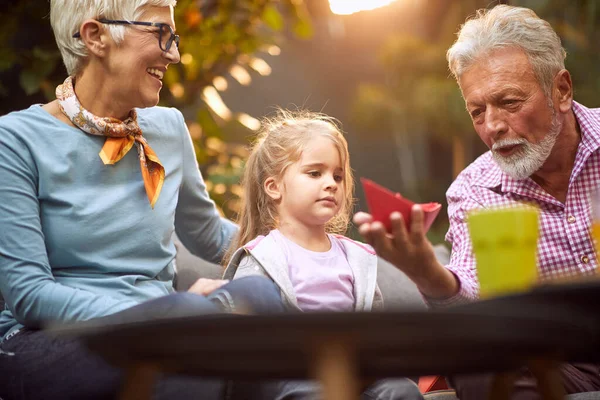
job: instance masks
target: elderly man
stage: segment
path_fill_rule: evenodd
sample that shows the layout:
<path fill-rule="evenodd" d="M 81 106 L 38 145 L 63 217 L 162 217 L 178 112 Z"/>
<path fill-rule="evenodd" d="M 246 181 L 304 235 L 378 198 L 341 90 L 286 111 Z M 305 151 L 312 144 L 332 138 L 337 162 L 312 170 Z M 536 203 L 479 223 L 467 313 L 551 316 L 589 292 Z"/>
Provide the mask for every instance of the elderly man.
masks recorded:
<path fill-rule="evenodd" d="M 465 220 L 466 213 L 473 209 L 507 205 L 524 202 L 536 204 L 541 211 L 541 233 L 538 245 L 539 272 L 542 279 L 564 276 L 593 274 L 597 264 L 593 241 L 588 233 L 591 219 L 588 199 L 591 191 L 600 186 L 600 110 L 587 108 L 573 100 L 573 87 L 570 74 L 564 67 L 565 52 L 559 38 L 550 25 L 529 9 L 500 5 L 490 10 L 483 10 L 462 26 L 457 40 L 447 53 L 449 66 L 460 87 L 476 132 L 490 150 L 475 161 L 460 174 L 447 192 L 450 227 L 446 238 L 453 245 L 450 264 L 444 267 L 437 261 L 423 231 L 421 210 L 415 207 L 410 232 L 405 227 L 399 214 L 392 214 L 393 235 L 386 235 L 382 223 L 372 222 L 370 214 L 356 213 L 354 220 L 359 226 L 359 230 L 381 255 L 407 274 L 416 284 L 432 306 L 441 306 L 477 299 L 479 287 L 475 271 L 476 266 Z M 561 370 L 566 391 L 572 393 L 600 390 L 600 371 L 597 366 L 565 365 Z M 461 399 L 483 399 L 490 382 L 488 377 L 472 377 L 453 381 Z M 520 398 L 536 398 L 534 380 L 525 375 L 515 385 Z"/>

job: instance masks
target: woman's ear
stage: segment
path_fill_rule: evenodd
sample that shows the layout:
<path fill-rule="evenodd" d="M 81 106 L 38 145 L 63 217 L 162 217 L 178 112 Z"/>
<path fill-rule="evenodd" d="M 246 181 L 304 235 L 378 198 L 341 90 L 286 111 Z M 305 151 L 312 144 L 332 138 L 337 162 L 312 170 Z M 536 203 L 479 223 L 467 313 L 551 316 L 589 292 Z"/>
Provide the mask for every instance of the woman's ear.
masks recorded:
<path fill-rule="evenodd" d="M 276 201 L 280 200 L 282 196 L 281 192 L 279 188 L 279 184 L 275 178 L 274 177 L 270 177 L 265 180 L 265 181 L 263 186 L 266 193 L 270 198 Z"/>
<path fill-rule="evenodd" d="M 111 40 L 110 36 L 101 23 L 94 19 L 87 19 L 81 24 L 79 34 L 80 34 L 80 38 L 86 46 L 91 54 L 101 57 L 106 54 L 108 41 Z"/>

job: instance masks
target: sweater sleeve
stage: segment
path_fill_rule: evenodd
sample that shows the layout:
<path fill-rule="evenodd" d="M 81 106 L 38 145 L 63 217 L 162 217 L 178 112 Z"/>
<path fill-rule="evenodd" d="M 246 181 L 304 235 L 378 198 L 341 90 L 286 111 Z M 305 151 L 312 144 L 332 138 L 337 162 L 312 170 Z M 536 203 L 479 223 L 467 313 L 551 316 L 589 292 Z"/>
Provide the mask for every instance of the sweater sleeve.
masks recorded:
<path fill-rule="evenodd" d="M 107 296 L 65 286 L 57 283 L 53 275 L 46 248 L 40 215 L 40 204 L 38 198 L 38 183 L 39 177 L 35 160 L 29 149 L 12 130 L 0 126 L 0 181 L 2 185 L 0 192 L 0 290 L 10 311 L 18 322 L 28 327 L 40 327 L 49 322 L 63 322 L 89 319 L 115 312 L 128 308 L 137 302 L 120 300 Z"/>
<path fill-rule="evenodd" d="M 179 199 L 175 215 L 175 230 L 182 243 L 192 254 L 211 262 L 219 263 L 237 230 L 237 225 L 225 218 L 221 217 L 214 203 L 209 196 L 197 163 L 192 141 L 181 113 L 176 111 L 181 124 L 182 136 L 182 148 L 183 180 L 180 188 Z"/>

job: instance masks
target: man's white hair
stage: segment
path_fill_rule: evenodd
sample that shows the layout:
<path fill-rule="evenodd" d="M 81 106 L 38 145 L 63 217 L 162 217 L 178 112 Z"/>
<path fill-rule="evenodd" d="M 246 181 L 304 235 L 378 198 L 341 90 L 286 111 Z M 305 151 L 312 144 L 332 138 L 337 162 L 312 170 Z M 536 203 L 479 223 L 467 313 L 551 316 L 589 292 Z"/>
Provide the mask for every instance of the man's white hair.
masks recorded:
<path fill-rule="evenodd" d="M 499 5 L 491 9 L 478 10 L 476 16 L 463 24 L 458 34 L 457 40 L 447 52 L 447 58 L 451 72 L 458 81 L 461 74 L 473 64 L 493 50 L 510 47 L 521 48 L 527 56 L 537 80 L 547 97 L 550 98 L 553 81 L 556 73 L 565 68 L 564 61 L 566 54 L 559 37 L 547 21 L 540 18 L 530 9 L 505 5 Z"/>
<path fill-rule="evenodd" d="M 51 0 L 50 13 L 50 19 L 55 38 L 68 74 L 74 76 L 80 73 L 88 56 L 87 48 L 80 38 L 73 38 L 73 34 L 78 32 L 83 21 L 90 18 L 104 18 L 118 20 L 137 20 L 144 12 L 144 7 L 151 6 L 163 7 L 176 5 L 176 0 Z M 125 33 L 125 26 L 119 25 L 107 25 L 108 31 L 115 42 L 119 43 L 123 40 Z"/>

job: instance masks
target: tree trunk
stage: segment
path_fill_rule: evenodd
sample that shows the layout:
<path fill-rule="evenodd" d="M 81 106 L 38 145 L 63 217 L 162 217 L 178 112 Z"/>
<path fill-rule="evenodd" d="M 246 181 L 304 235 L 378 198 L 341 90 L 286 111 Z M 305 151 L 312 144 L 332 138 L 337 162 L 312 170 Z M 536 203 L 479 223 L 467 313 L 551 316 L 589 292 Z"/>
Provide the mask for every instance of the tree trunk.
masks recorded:
<path fill-rule="evenodd" d="M 461 137 L 457 136 L 453 136 L 452 144 L 453 174 L 453 179 L 455 179 L 458 175 L 466 166 L 466 156 L 465 145 L 464 141 Z"/>

